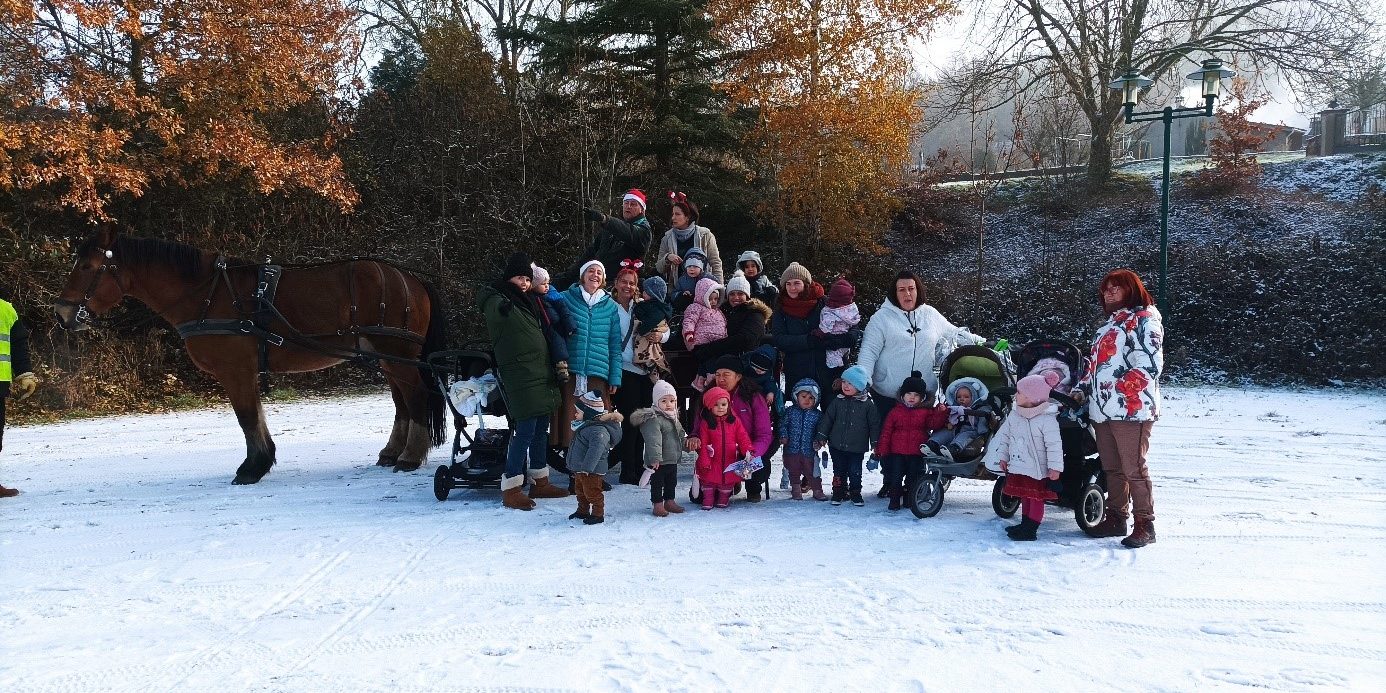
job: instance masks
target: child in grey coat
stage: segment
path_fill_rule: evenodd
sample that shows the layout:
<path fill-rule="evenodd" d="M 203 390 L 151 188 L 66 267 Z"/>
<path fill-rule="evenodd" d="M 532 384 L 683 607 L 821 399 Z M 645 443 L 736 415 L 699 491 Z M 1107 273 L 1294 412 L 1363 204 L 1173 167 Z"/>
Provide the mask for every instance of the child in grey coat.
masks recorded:
<path fill-rule="evenodd" d="M 934 454 L 958 460 L 971 442 L 989 433 L 990 423 L 989 408 L 985 403 L 989 394 L 985 385 L 975 378 L 965 377 L 952 382 L 946 389 L 946 401 L 949 411 L 948 426 L 932 434 L 925 445 Z"/>
<path fill-rule="evenodd" d="M 594 390 L 584 394 L 574 402 L 577 414 L 572 426 L 576 429 L 566 457 L 567 466 L 575 484 L 578 508 L 568 519 L 582 519 L 584 524 L 601 524 L 604 520 L 604 500 L 602 481 L 608 470 L 608 453 L 621 441 L 623 416 L 618 412 L 606 410 L 601 391 Z"/>

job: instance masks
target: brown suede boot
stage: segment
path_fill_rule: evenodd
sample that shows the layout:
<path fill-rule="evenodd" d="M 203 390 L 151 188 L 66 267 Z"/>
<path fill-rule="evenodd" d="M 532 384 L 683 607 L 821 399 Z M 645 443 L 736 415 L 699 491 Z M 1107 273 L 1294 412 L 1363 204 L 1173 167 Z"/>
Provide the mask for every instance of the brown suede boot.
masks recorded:
<path fill-rule="evenodd" d="M 528 511 L 533 509 L 536 504 L 524 494 L 523 488 L 524 476 L 518 475 L 502 478 L 502 498 L 503 506 L 509 508 Z"/>
<path fill-rule="evenodd" d="M 570 495 L 568 491 L 551 483 L 549 479 L 549 467 L 531 471 L 532 484 L 528 495 L 530 499 L 564 498 Z"/>
<path fill-rule="evenodd" d="M 572 475 L 573 484 L 575 488 L 575 495 L 577 499 L 577 507 L 576 511 L 569 515 L 569 519 L 585 519 L 590 517 L 590 501 L 588 497 L 587 485 L 580 475 Z"/>
<path fill-rule="evenodd" d="M 583 520 L 583 523 L 589 525 L 604 523 L 604 493 L 602 489 L 602 477 L 597 475 L 587 475 L 586 481 L 589 492 L 587 497 L 591 503 L 591 516 Z"/>
<path fill-rule="evenodd" d="M 1127 517 L 1120 515 L 1108 514 L 1103 520 L 1092 528 L 1089 532 L 1089 536 L 1097 538 L 1118 537 L 1124 537 L 1128 534 L 1127 523 Z"/>
<path fill-rule="evenodd" d="M 817 501 L 824 501 L 829 500 L 823 489 L 821 477 L 813 477 L 810 481 L 813 499 Z"/>
<path fill-rule="evenodd" d="M 1128 548 L 1140 548 L 1156 542 L 1156 536 L 1153 524 L 1153 520 L 1138 520 L 1135 521 L 1135 527 L 1132 533 L 1121 541 L 1122 545 Z"/>
<path fill-rule="evenodd" d="M 671 499 L 664 501 L 664 507 L 667 512 L 671 514 L 680 514 L 684 512 L 684 508 L 677 504 L 674 500 Z"/>
<path fill-rule="evenodd" d="M 16 496 L 20 493 L 18 489 L 10 488 L 0 485 L 0 498 L 7 498 Z"/>
<path fill-rule="evenodd" d="M 652 510 L 654 516 L 659 517 L 667 517 L 669 514 L 663 502 L 653 503 Z"/>

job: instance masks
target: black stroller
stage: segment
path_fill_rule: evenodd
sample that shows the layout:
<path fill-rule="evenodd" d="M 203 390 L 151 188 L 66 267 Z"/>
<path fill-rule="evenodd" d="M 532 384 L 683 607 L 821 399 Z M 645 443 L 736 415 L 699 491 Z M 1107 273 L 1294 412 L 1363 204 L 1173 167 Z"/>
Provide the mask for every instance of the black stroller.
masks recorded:
<path fill-rule="evenodd" d="M 483 403 L 474 410 L 463 411 L 464 402 L 454 402 L 455 387 L 466 381 L 488 377 L 495 378 L 494 359 L 489 351 L 470 349 L 435 352 L 427 357 L 435 378 L 454 417 L 455 432 L 450 463 L 437 468 L 434 475 L 434 495 L 440 501 L 446 500 L 451 490 L 461 488 L 499 488 L 504 471 L 511 434 L 503 390 L 497 378 L 495 385 L 496 397 L 480 397 Z M 506 417 L 506 428 L 485 428 L 484 415 Z M 470 415 L 477 417 L 476 433 L 468 432 Z"/>
<path fill-rule="evenodd" d="M 1087 534 L 1105 518 L 1106 481 L 1097 452 L 1095 439 L 1083 408 L 1067 394 L 1081 377 L 1086 364 L 1081 351 L 1070 343 L 1058 340 L 1041 339 L 1032 342 L 1019 349 L 1015 359 L 1018 373 L 1027 375 L 1039 368 L 1050 368 L 1060 373 L 1061 381 L 1050 397 L 1060 405 L 1059 421 L 1064 460 L 1064 471 L 1060 478 L 1062 486 L 1058 499 L 1048 502 L 1053 505 L 1074 509 L 1077 525 Z M 1001 476 L 995 483 L 992 496 L 993 508 L 999 517 L 1009 518 L 1015 515 L 1021 500 L 1004 494 L 1005 477 Z"/>

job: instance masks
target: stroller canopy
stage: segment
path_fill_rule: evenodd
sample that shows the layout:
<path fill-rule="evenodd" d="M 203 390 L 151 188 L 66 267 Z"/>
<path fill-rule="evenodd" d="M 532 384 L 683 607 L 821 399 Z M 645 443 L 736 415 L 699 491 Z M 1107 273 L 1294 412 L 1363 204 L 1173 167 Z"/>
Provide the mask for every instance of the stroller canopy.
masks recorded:
<path fill-rule="evenodd" d="M 998 389 L 1014 385 L 1014 376 L 996 352 L 986 347 L 978 345 L 966 345 L 953 350 L 945 359 L 940 369 L 940 387 L 944 389 L 959 379 L 967 377 L 974 378 L 983 383 L 987 389 L 994 392 Z"/>

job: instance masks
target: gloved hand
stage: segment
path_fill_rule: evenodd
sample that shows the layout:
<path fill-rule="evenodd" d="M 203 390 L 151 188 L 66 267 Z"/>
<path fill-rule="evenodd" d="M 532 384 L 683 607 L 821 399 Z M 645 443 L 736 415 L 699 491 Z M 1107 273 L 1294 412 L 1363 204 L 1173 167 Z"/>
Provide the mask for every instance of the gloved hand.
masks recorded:
<path fill-rule="evenodd" d="M 1086 402 L 1087 398 L 1085 392 L 1081 389 L 1074 389 L 1070 394 L 1071 397 L 1077 405 L 1081 406 Z"/>
<path fill-rule="evenodd" d="M 498 306 L 498 311 L 503 317 L 508 317 L 513 308 L 513 302 L 508 299 L 503 299 Z"/>
<path fill-rule="evenodd" d="M 13 379 L 13 387 L 16 393 L 16 399 L 21 401 L 34 394 L 41 381 L 31 372 L 24 372 Z"/>
<path fill-rule="evenodd" d="M 880 459 L 876 455 L 872 455 L 869 459 L 867 465 L 867 469 L 874 472 L 878 470 L 880 466 Z"/>
<path fill-rule="evenodd" d="M 820 460 L 820 467 L 823 469 L 827 469 L 830 464 L 830 456 L 826 450 L 821 450 L 819 454 Z"/>
<path fill-rule="evenodd" d="M 604 214 L 591 208 L 583 207 L 583 213 L 586 220 L 592 222 L 601 222 L 604 218 Z"/>

